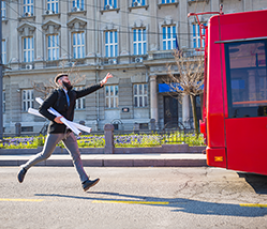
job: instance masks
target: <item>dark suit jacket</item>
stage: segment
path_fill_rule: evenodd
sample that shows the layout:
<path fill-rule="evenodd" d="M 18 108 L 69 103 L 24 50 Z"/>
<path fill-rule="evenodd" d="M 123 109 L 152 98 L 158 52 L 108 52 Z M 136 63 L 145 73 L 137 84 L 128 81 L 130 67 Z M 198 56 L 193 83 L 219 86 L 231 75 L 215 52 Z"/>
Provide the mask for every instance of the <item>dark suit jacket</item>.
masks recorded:
<path fill-rule="evenodd" d="M 68 93 L 70 101 L 70 106 L 68 106 L 67 102 L 66 95 L 63 89 L 59 89 L 52 92 L 39 108 L 39 112 L 45 117 L 51 121 L 48 128 L 48 133 L 65 133 L 67 127 L 63 124 L 59 124 L 53 121 L 56 117 L 47 110 L 51 107 L 58 111 L 58 112 L 68 120 L 73 121 L 74 115 L 74 110 L 76 102 L 76 99 L 80 98 L 94 92 L 99 89 L 102 88 L 99 83 L 83 90 L 78 91 L 74 90 L 72 90 L 68 91 Z"/>

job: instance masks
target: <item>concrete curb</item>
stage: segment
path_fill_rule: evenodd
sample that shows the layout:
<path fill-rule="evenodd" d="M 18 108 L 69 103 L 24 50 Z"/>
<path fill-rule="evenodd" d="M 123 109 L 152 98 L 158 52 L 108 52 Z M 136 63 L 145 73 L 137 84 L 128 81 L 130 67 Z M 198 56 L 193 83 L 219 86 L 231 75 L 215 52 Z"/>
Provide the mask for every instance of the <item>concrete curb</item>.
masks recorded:
<path fill-rule="evenodd" d="M 89 167 L 152 167 L 150 166 L 157 167 L 200 167 L 207 166 L 206 161 L 206 155 L 200 154 L 194 154 L 192 153 L 188 154 L 184 154 L 181 153 L 177 154 L 129 154 L 123 155 L 115 154 L 109 155 L 105 154 L 99 155 L 100 154 L 92 155 L 81 155 L 84 166 Z M 73 166 L 71 156 L 67 155 L 52 155 L 49 159 L 37 165 L 39 166 Z M 19 166 L 27 161 L 32 155 L 2 155 L 0 158 L 0 166 Z"/>

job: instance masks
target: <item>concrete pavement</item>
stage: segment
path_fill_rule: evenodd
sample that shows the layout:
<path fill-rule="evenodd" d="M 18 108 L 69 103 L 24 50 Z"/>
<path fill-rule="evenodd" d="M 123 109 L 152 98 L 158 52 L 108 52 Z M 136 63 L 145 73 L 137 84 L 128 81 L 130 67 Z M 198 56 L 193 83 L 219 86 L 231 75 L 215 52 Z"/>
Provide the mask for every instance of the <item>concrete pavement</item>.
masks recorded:
<path fill-rule="evenodd" d="M 206 155 L 199 153 L 181 153 L 169 154 L 164 153 L 164 154 L 81 154 L 84 166 L 101 167 L 147 167 L 151 166 L 156 167 L 196 167 L 207 166 L 206 161 Z M 53 154 L 49 159 L 37 165 L 40 166 L 73 166 L 71 156 L 67 154 Z M 26 162 L 32 155 L 26 154 L 21 155 L 0 155 L 0 166 L 18 166 Z"/>
<path fill-rule="evenodd" d="M 71 229 L 82 229 L 86 228 L 101 229 L 184 229 L 188 228 L 199 229 L 209 228 L 222 229 L 266 229 L 267 215 L 267 183 L 266 177 L 253 174 L 246 174 L 219 168 L 199 167 L 187 168 L 153 167 L 84 167 L 92 179 L 100 178 L 100 182 L 88 191 L 84 193 L 77 174 L 73 167 L 32 167 L 27 174 L 23 183 L 19 183 L 16 178 L 18 167 L 0 167 L 1 180 L 0 187 L 0 204 L 1 208 L 0 221 L 0 229 L 6 229 L 17 228 L 21 229 L 32 228 L 43 228 L 56 229 L 60 228 Z"/>

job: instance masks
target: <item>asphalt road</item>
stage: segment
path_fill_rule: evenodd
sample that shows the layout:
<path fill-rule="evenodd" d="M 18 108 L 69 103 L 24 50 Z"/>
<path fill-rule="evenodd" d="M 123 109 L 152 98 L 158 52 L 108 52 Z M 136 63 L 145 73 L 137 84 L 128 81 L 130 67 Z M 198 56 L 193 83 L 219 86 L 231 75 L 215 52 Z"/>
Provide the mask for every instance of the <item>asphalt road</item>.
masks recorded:
<path fill-rule="evenodd" d="M 144 229 L 187 228 L 225 228 L 229 229 L 244 228 L 267 228 L 267 177 L 240 173 L 219 169 L 202 167 L 198 168 L 101 168 L 86 167 L 86 171 L 91 174 L 92 179 L 98 177 L 102 180 L 87 192 L 83 191 L 74 168 L 70 167 L 35 167 L 30 170 L 22 184 L 18 183 L 16 179 L 17 167 L 0 167 L 0 228 L 32 228 L 36 229 L 43 228 L 58 228 L 71 229 L 75 228 L 110 229 L 131 229 L 140 228 Z"/>

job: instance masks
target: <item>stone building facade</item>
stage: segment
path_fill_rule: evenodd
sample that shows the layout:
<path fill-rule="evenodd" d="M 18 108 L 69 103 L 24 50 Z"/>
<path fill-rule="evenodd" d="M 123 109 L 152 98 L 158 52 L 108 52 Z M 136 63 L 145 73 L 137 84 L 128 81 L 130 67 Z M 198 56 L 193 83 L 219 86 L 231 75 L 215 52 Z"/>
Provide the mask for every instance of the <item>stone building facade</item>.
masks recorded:
<path fill-rule="evenodd" d="M 262 0 L 98 0 L 8 0 L 2 2 L 2 59 L 5 64 L 3 82 L 3 109 L 4 135 L 12 135 L 16 133 L 15 124 L 20 122 L 22 134 L 38 134 L 44 125 L 44 119 L 28 114 L 27 110 L 31 107 L 35 108 L 39 107 L 34 97 L 45 97 L 37 88 L 48 87 L 54 87 L 50 82 L 60 72 L 72 72 L 71 76 L 80 75 L 85 75 L 85 79 L 74 86 L 80 88 L 99 82 L 110 71 L 115 77 L 110 79 L 104 88 L 78 101 L 76 105 L 75 122 L 83 121 L 95 131 L 101 131 L 105 123 L 114 123 L 118 129 L 149 128 L 153 119 L 162 126 L 171 121 L 188 121 L 191 115 L 189 98 L 185 96 L 180 104 L 176 99 L 164 93 L 159 93 L 159 86 L 162 82 L 161 77 L 167 75 L 166 63 L 174 64 L 173 51 L 176 47 L 176 38 L 180 48 L 192 56 L 198 55 L 194 48 L 199 46 L 199 34 L 198 27 L 194 18 L 188 18 L 187 14 L 191 12 L 218 12 L 222 2 L 226 13 L 252 11 L 267 8 L 267 1 Z M 206 24 L 211 15 L 203 15 L 200 20 Z"/>

